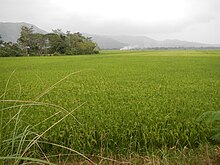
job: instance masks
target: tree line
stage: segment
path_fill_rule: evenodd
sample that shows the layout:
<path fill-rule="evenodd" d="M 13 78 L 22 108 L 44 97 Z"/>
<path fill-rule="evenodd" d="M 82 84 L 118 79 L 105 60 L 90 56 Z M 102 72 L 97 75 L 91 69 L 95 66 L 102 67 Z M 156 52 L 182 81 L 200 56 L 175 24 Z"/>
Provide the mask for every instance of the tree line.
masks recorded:
<path fill-rule="evenodd" d="M 59 29 L 55 30 L 54 29 L 52 33 L 45 34 L 35 33 L 33 31 L 33 27 L 29 27 L 23 26 L 22 25 L 20 33 L 20 37 L 18 38 L 17 43 L 7 42 L 2 41 L 1 36 L 0 37 L 0 56 L 6 57 L 13 56 L 20 56 L 53 55 L 68 55 L 91 54 L 95 54 L 99 53 L 99 49 L 97 44 L 90 39 L 92 38 L 83 36 L 80 32 L 74 33 L 70 33 L 72 32 L 68 31 L 65 33 L 63 32 Z"/>

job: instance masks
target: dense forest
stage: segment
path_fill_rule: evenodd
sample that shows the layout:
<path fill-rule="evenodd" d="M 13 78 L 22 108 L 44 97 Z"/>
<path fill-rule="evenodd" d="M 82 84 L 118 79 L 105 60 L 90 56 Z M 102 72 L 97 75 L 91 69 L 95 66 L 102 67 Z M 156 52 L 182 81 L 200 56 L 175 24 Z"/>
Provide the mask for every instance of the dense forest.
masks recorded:
<path fill-rule="evenodd" d="M 97 44 L 90 39 L 92 38 L 83 36 L 80 32 L 74 33 L 70 33 L 72 32 L 68 31 L 65 33 L 60 30 L 61 29 L 53 30 L 53 33 L 44 34 L 36 33 L 33 32 L 33 27 L 22 26 L 21 29 L 20 33 L 20 37 L 18 38 L 17 43 L 8 42 L 4 42 L 1 38 L 1 35 L 0 38 L 0 56 L 4 57 L 17 56 L 33 56 L 40 55 L 38 56 L 47 55 L 68 55 L 91 54 L 95 54 L 99 53 L 99 49 Z"/>

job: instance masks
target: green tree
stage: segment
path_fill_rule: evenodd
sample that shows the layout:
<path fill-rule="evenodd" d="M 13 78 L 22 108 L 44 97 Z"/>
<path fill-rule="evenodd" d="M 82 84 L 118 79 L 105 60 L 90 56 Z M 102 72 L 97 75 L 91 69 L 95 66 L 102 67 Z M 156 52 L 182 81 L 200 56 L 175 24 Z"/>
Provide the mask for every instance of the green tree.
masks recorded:
<path fill-rule="evenodd" d="M 57 53 L 64 54 L 67 46 L 65 42 L 65 37 L 62 35 L 57 34 L 53 33 L 50 33 L 45 35 L 46 40 L 48 40 L 48 49 L 50 54 L 52 54 L 56 52 Z"/>
<path fill-rule="evenodd" d="M 92 41 L 90 37 L 84 37 L 81 33 L 77 32 L 78 33 L 73 33 L 73 34 L 68 31 L 67 30 L 66 38 L 66 42 L 68 46 L 66 52 L 68 54 L 91 54 L 98 53 L 97 44 L 93 42 Z"/>
<path fill-rule="evenodd" d="M 18 45 L 18 44 L 10 42 L 3 42 L 0 46 L 0 55 L 1 57 L 5 57 L 16 56 L 16 57 L 18 56 L 22 56 L 22 52 Z"/>
<path fill-rule="evenodd" d="M 2 36 L 0 34 L 0 45 L 3 44 Z"/>
<path fill-rule="evenodd" d="M 18 42 L 21 47 L 25 52 L 25 53 L 28 57 L 33 41 L 32 38 L 33 30 L 33 26 L 29 28 L 30 27 L 24 26 L 21 27 L 20 38 L 18 38 Z"/>
<path fill-rule="evenodd" d="M 91 54 L 98 53 L 98 49 L 97 44 L 93 42 L 91 38 L 87 37 L 84 37 L 81 33 L 77 32 L 78 33 L 72 33 L 68 31 L 67 30 L 66 34 L 61 31 L 61 29 L 52 30 L 53 32 L 54 33 L 45 34 L 33 33 L 33 27 L 29 27 L 23 26 L 21 28 L 20 37 L 18 40 L 19 45 L 26 55 L 40 55 L 49 53 L 50 54 L 67 54 L 71 55 L 80 54 Z"/>
<path fill-rule="evenodd" d="M 31 37 L 32 38 L 31 49 L 32 50 L 34 54 L 42 55 L 44 52 L 44 51 L 46 48 L 47 41 L 45 36 L 44 34 L 34 33 L 33 33 Z"/>

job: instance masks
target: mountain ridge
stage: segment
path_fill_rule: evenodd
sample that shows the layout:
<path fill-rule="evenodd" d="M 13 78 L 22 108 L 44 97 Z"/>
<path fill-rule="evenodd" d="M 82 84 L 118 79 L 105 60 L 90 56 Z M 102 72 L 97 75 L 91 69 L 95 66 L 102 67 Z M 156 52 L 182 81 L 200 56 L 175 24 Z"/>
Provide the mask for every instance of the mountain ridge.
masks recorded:
<path fill-rule="evenodd" d="M 87 37 L 92 37 L 93 40 L 98 44 L 101 49 L 118 49 L 125 50 L 136 49 L 167 48 L 211 48 L 220 48 L 220 44 L 207 44 L 203 43 L 195 42 L 184 41 L 176 39 L 168 39 L 160 41 L 144 36 L 140 36 L 118 35 L 114 36 L 104 35 L 98 35 L 94 34 L 82 33 Z M 33 26 L 34 33 L 40 33 L 44 34 L 49 33 L 44 30 L 43 30 L 32 24 L 23 22 L 16 23 L 8 22 L 0 22 L 0 35 L 2 36 L 2 40 L 8 42 L 16 42 L 19 37 L 20 33 L 20 29 L 22 26 L 26 26 L 30 27 Z"/>
<path fill-rule="evenodd" d="M 29 23 L 21 22 L 14 23 L 10 22 L 0 22 L 0 34 L 2 38 L 3 41 L 10 42 L 15 42 L 13 43 L 17 42 L 18 37 L 19 39 L 20 34 L 20 30 L 22 26 L 32 27 L 33 25 L 33 29 L 34 33 L 39 33 L 46 34 L 47 32 L 39 28 L 35 25 Z"/>

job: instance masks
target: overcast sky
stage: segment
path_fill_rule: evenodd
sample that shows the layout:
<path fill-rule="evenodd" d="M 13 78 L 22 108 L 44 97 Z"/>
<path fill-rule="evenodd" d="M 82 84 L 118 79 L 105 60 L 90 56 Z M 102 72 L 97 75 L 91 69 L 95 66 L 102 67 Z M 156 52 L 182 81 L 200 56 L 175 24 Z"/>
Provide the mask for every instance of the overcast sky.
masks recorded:
<path fill-rule="evenodd" d="M 144 35 L 158 40 L 169 39 L 177 39 L 189 41 L 194 41 L 208 43 L 220 43 L 220 0 L 0 0 L 0 22 L 25 22 L 33 24 L 47 31 L 59 28 L 65 31 L 69 30 L 73 32 L 79 31 L 80 32 L 105 35 Z"/>

